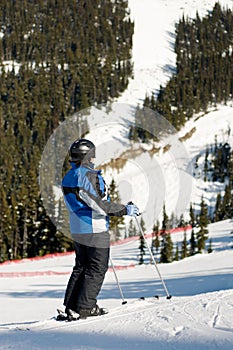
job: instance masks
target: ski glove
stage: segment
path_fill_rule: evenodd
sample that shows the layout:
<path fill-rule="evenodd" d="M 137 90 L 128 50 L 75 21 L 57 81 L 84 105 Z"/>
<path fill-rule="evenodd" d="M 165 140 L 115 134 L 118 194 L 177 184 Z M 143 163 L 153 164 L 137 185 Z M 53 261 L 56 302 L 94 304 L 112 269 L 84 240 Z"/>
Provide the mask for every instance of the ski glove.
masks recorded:
<path fill-rule="evenodd" d="M 127 215 L 132 216 L 137 216 L 139 215 L 139 211 L 138 207 L 134 204 L 127 204 L 126 207 L 127 211 Z"/>

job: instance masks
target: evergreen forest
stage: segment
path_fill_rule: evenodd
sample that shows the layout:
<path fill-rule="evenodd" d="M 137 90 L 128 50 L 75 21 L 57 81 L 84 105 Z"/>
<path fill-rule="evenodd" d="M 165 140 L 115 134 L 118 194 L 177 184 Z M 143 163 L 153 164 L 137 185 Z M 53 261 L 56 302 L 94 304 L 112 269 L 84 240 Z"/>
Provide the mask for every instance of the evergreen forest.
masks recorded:
<path fill-rule="evenodd" d="M 196 18 L 182 17 L 176 25 L 176 36 L 174 46 L 174 50 L 176 54 L 176 66 L 168 68 L 173 73 L 166 86 L 160 86 L 159 91 L 155 91 L 151 96 L 146 96 L 144 100 L 144 106 L 149 108 L 157 112 L 165 118 L 178 130 L 196 113 L 202 112 L 206 112 L 210 106 L 216 106 L 217 103 L 226 103 L 232 99 L 233 93 L 233 14 L 232 10 L 222 8 L 219 3 L 216 3 L 212 11 L 210 11 L 206 17 L 200 18 L 197 12 Z M 140 139 L 143 141 L 153 136 L 142 134 L 139 128 L 136 133 L 131 131 L 132 139 Z M 137 125 L 146 125 L 143 119 L 143 114 L 137 111 L 136 118 Z M 156 135 L 157 124 L 153 125 L 153 119 L 148 129 L 153 131 L 152 134 Z"/>
<path fill-rule="evenodd" d="M 91 105 L 104 103 L 124 91 L 132 74 L 131 50 L 134 24 L 130 19 L 127 0 L 121 0 L 16 0 L 1 0 L 0 5 L 0 139 L 1 145 L 0 168 L 0 197 L 1 205 L 0 228 L 0 261 L 41 255 L 73 248 L 71 242 L 57 231 L 47 215 L 41 201 L 38 180 L 38 168 L 42 152 L 49 137 L 60 123 L 74 113 Z"/>

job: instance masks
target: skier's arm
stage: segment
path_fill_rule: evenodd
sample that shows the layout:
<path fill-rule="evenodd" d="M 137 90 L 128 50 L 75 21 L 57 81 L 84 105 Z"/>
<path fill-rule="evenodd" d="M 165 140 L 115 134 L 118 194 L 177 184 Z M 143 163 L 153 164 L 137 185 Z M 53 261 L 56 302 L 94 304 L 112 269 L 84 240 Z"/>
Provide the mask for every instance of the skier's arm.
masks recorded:
<path fill-rule="evenodd" d="M 100 175 L 89 172 L 91 173 L 87 173 L 87 178 L 84 184 L 83 188 L 79 188 L 79 196 L 89 207 L 103 215 L 116 216 L 120 216 L 127 215 L 127 208 L 125 205 L 112 202 L 109 201 L 107 197 L 106 188 L 103 178 Z"/>

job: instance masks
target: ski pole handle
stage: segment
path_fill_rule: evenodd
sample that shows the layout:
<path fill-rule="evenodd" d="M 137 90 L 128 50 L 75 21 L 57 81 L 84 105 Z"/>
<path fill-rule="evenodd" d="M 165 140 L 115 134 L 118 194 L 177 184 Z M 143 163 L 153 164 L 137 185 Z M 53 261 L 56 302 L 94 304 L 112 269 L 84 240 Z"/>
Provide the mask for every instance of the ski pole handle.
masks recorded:
<path fill-rule="evenodd" d="M 130 201 L 126 204 L 129 205 L 136 205 L 131 201 Z M 136 215 L 138 216 L 142 215 L 142 212 L 140 212 Z"/>

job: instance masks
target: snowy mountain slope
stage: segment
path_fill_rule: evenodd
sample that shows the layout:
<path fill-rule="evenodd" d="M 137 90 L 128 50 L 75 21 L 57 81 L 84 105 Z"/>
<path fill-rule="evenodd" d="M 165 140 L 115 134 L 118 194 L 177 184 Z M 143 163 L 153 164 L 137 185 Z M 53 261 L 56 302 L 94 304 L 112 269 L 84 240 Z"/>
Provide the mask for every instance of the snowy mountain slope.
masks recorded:
<path fill-rule="evenodd" d="M 137 204 L 142 212 L 147 231 L 150 232 L 157 218 L 161 221 L 163 207 L 165 203 L 167 215 L 174 214 L 178 219 L 181 214 L 185 214 L 187 219 L 191 201 L 198 210 L 202 195 L 213 212 L 217 193 L 224 190 L 224 184 L 219 183 L 204 182 L 201 170 L 204 163 L 204 157 L 200 158 L 200 166 L 198 173 L 194 173 L 194 166 L 197 155 L 204 155 L 206 146 L 214 142 L 215 134 L 220 142 L 227 141 L 233 147 L 233 108 L 231 103 L 227 106 L 219 106 L 204 116 L 196 115 L 174 136 L 175 142 L 171 146 L 171 141 L 167 136 L 156 146 L 160 150 L 152 156 L 144 146 L 130 143 L 128 138 L 129 126 L 134 120 L 134 113 L 136 106 L 142 102 L 146 94 L 157 90 L 160 84 L 165 84 L 171 75 L 176 59 L 173 50 L 173 46 L 175 34 L 175 24 L 183 14 L 187 16 L 195 16 L 197 10 L 200 15 L 206 15 L 214 6 L 215 0 L 204 1 L 198 0 L 194 1 L 150 0 L 129 0 L 131 15 L 135 22 L 135 33 L 133 39 L 133 47 L 134 77 L 130 82 L 127 90 L 112 104 L 100 107 L 91 107 L 89 111 L 88 122 L 91 131 L 85 136 L 95 143 L 97 147 L 96 165 L 101 168 L 111 160 L 116 158 L 126 165 L 120 171 L 109 166 L 104 169 L 104 176 L 108 185 L 114 179 L 118 187 L 122 202 L 126 203 L 131 200 Z M 125 151 L 139 150 L 138 155 L 129 158 Z M 233 0 L 224 1 L 219 4 L 232 8 Z M 185 141 L 179 141 L 192 130 L 196 131 Z M 67 128 L 65 135 L 70 134 L 70 123 Z M 127 232 L 129 221 L 127 217 L 125 221 Z M 61 127 L 65 129 L 65 121 Z M 80 137 L 74 134 L 73 138 Z M 47 210 L 51 207 L 48 203 Z M 86 109 L 82 113 L 86 115 Z M 167 145 L 168 151 L 164 151 Z"/>
<path fill-rule="evenodd" d="M 214 210 L 217 193 L 224 191 L 225 183 L 208 181 L 204 182 L 204 174 L 203 169 L 206 148 L 214 144 L 216 136 L 219 144 L 227 142 L 233 148 L 233 105 L 223 106 L 219 105 L 217 109 L 211 111 L 205 115 L 195 115 L 173 138 L 165 137 L 160 143 L 155 146 L 161 149 L 152 156 L 145 148 L 136 156 L 130 159 L 123 153 L 130 149 L 131 145 L 127 137 L 128 124 L 132 117 L 133 106 L 126 104 L 115 104 L 111 114 L 103 113 L 103 123 L 93 127 L 87 137 L 97 144 L 97 166 L 106 163 L 112 158 L 117 158 L 126 164 L 119 170 L 109 167 L 103 171 L 106 182 L 110 184 L 113 177 L 119 189 L 122 202 L 126 203 L 131 200 L 137 204 L 143 214 L 143 218 L 146 223 L 146 229 L 150 232 L 157 218 L 161 220 L 163 205 L 165 203 L 168 215 L 175 214 L 178 218 L 183 213 L 188 215 L 190 203 L 193 203 L 194 209 L 199 209 L 202 195 L 212 212 Z M 199 168 L 195 170 L 195 164 L 197 156 L 199 157 Z M 167 152 L 163 152 L 166 145 L 172 146 Z M 135 144 L 133 149 L 140 149 L 141 145 Z M 129 222 L 126 218 L 126 227 Z M 117 111 L 124 112 L 119 115 Z M 186 137 L 185 141 L 179 141 Z M 118 117 L 118 122 L 114 119 Z M 94 115 L 91 116 L 95 120 Z"/>
<path fill-rule="evenodd" d="M 233 306 L 232 302 L 233 290 L 233 270 L 232 266 L 233 250 L 232 224 L 229 220 L 209 225 L 209 229 L 213 242 L 214 253 L 210 254 L 197 255 L 171 264 L 159 264 L 158 266 L 168 289 L 172 296 L 171 301 L 161 297 L 165 295 L 155 267 L 149 264 L 116 270 L 127 305 L 121 305 L 121 300 L 113 272 L 108 271 L 99 299 L 99 304 L 109 308 L 110 313 L 105 317 L 68 324 L 58 324 L 50 319 L 54 314 L 56 308 L 62 306 L 65 287 L 74 261 L 74 255 L 62 256 L 30 262 L 25 261 L 17 264 L 1 265 L 0 271 L 52 271 L 62 271 L 68 273 L 63 275 L 49 275 L 29 277 L 7 278 L 1 278 L 1 293 L 0 306 L 1 310 L 0 333 L 0 349 L 50 349 L 127 349 L 144 348 L 149 350 L 156 349 L 218 349 L 231 349 L 233 338 Z M 113 261 L 115 265 L 137 263 L 138 240 L 111 247 Z M 159 300 L 148 298 L 156 294 L 161 295 Z M 149 297 L 144 301 L 136 301 L 141 296 Z M 22 331 L 15 331 L 16 327 L 20 327 Z"/>
<path fill-rule="evenodd" d="M 134 78 L 131 80 L 128 88 L 118 100 L 119 103 L 127 103 L 135 105 L 142 102 L 146 94 L 150 94 L 158 89 L 160 85 L 165 85 L 174 70 L 176 58 L 173 48 L 175 37 L 175 25 L 183 15 L 195 18 L 197 10 L 201 17 L 207 15 L 217 1 L 215 0 L 160 0 L 128 0 L 129 6 L 131 12 L 131 16 L 135 23 L 135 32 L 133 42 Z M 233 8 L 233 0 L 220 0 L 219 2 L 223 7 Z"/>
<path fill-rule="evenodd" d="M 214 252 L 210 254 L 197 255 L 171 264 L 160 264 L 159 268 L 169 290 L 173 296 L 171 300 L 161 298 L 151 304 L 147 301 L 134 301 L 141 296 L 165 295 L 154 266 L 148 265 L 131 267 L 138 262 L 138 240 L 112 247 L 112 257 L 115 265 L 129 268 L 116 270 L 128 304 L 122 305 L 113 272 L 109 271 L 99 298 L 99 305 L 110 308 L 110 315 L 104 319 L 99 318 L 89 323 L 69 325 L 46 330 L 46 320 L 52 317 L 56 308 L 62 306 L 64 292 L 75 257 L 71 255 L 31 262 L 26 261 L 18 264 L 0 265 L 0 276 L 7 272 L 8 277 L 1 277 L 0 320 L 0 350 L 80 349 L 85 350 L 120 349 L 188 349 L 193 350 L 232 349 L 233 337 L 233 297 L 232 240 L 233 222 L 225 221 L 209 225 Z M 216 1 L 186 0 L 129 0 L 132 15 L 135 20 L 135 29 L 133 54 L 134 64 L 134 77 L 125 93 L 116 101 L 117 109 L 112 109 L 120 120 L 109 119 L 113 116 L 104 113 L 102 124 L 92 115 L 90 138 L 97 144 L 100 155 L 97 164 L 102 164 L 110 159 L 121 155 L 130 145 L 127 139 L 128 120 L 132 120 L 132 107 L 141 102 L 145 95 L 166 82 L 175 63 L 175 57 L 172 51 L 172 45 L 174 38 L 174 24 L 183 13 L 194 16 L 197 9 L 201 15 L 212 8 Z M 176 211 L 179 197 L 175 191 L 174 170 L 176 171 L 177 160 L 171 162 L 176 151 L 170 150 L 169 155 L 161 150 L 153 159 L 152 165 L 146 152 L 132 160 L 120 175 L 114 170 L 105 174 L 109 181 L 113 173 L 120 188 L 122 200 L 133 199 L 146 213 L 148 231 L 155 217 L 160 216 L 162 199 L 166 197 L 168 212 Z M 213 142 L 212 138 L 216 134 L 225 140 L 226 136 L 225 130 L 233 127 L 232 106 L 218 107 L 218 111 L 209 113 L 207 118 L 192 119 L 181 131 L 178 136 L 182 137 L 195 126 L 197 131 L 185 143 L 191 164 L 199 152 L 204 152 L 205 143 Z M 149 169 L 154 165 L 155 172 L 161 174 L 161 181 L 155 185 L 162 188 L 160 203 L 157 207 L 148 194 L 150 189 L 150 171 L 143 170 L 147 160 Z M 217 189 L 195 177 L 192 181 L 192 192 L 189 197 L 197 204 L 203 190 L 210 202 Z M 31 331 L 13 331 L 16 325 L 24 327 L 33 327 Z M 110 319 L 111 314 L 122 308 L 121 316 Z M 45 322 L 34 329 L 32 323 L 37 321 Z M 219 1 L 232 7 L 233 1 Z M 232 131 L 228 140 L 232 146 Z M 176 240 L 180 242 L 183 237 L 177 235 Z M 30 272 L 33 276 L 26 276 L 24 272 Z M 15 272 L 20 273 L 20 277 L 14 277 Z"/>
<path fill-rule="evenodd" d="M 193 186 L 194 190 L 190 199 L 195 209 L 198 210 L 202 195 L 209 208 L 209 213 L 213 212 L 215 208 L 217 193 L 224 192 L 225 183 L 208 181 L 204 181 L 204 162 L 206 149 L 214 146 L 215 138 L 217 138 L 218 144 L 227 142 L 233 149 L 233 110 L 232 106 L 218 106 L 218 109 L 209 113 L 204 116 L 193 118 L 193 120 L 188 122 L 182 130 L 180 134 L 184 135 L 195 127 L 195 131 L 190 138 L 185 141 L 185 147 L 188 149 L 190 157 L 190 161 L 193 167 Z M 199 164 L 198 169 L 195 169 L 195 164 L 197 157 L 199 157 L 198 164 Z"/>
<path fill-rule="evenodd" d="M 183 213 L 188 213 L 191 201 L 198 210 L 202 194 L 210 207 L 214 208 L 217 192 L 224 190 L 224 184 L 208 182 L 204 183 L 202 173 L 194 174 L 194 164 L 197 155 L 204 154 L 206 146 L 214 143 L 215 135 L 219 142 L 228 142 L 233 148 L 233 106 L 230 102 L 228 106 L 217 106 L 216 110 L 211 110 L 206 116 L 196 115 L 177 134 L 177 142 L 170 148 L 168 152 L 164 153 L 164 146 L 169 145 L 170 140 L 165 138 L 158 146 L 161 150 L 152 157 L 148 152 L 144 152 L 130 160 L 120 172 L 115 169 L 109 169 L 104 172 L 107 182 L 114 178 L 117 184 L 123 202 L 133 200 L 144 214 L 147 230 L 150 231 L 156 218 L 161 219 L 163 203 L 167 204 L 166 209 L 169 215 L 173 214 L 178 216 Z M 111 107 L 111 112 L 94 110 L 89 120 L 91 132 L 87 135 L 97 146 L 97 166 L 106 163 L 112 158 L 126 159 L 124 152 L 131 147 L 128 138 L 129 125 L 133 120 L 133 112 L 137 104 L 141 104 L 145 95 L 157 90 L 161 84 L 166 84 L 174 69 L 176 57 L 173 51 L 173 46 L 175 38 L 175 25 L 182 15 L 194 17 L 197 10 L 201 16 L 207 15 L 217 1 L 185 0 L 176 1 L 170 0 L 157 1 L 151 0 L 129 0 L 131 15 L 135 22 L 135 31 L 133 42 L 134 77 L 130 82 L 127 90 L 116 101 Z M 195 130 L 190 138 L 178 145 L 178 140 L 192 130 Z M 233 0 L 228 1 L 219 1 L 222 6 L 232 8 Z M 182 161 L 182 172 L 180 168 L 181 155 L 177 146 L 182 148 L 182 153 L 186 155 Z"/>

